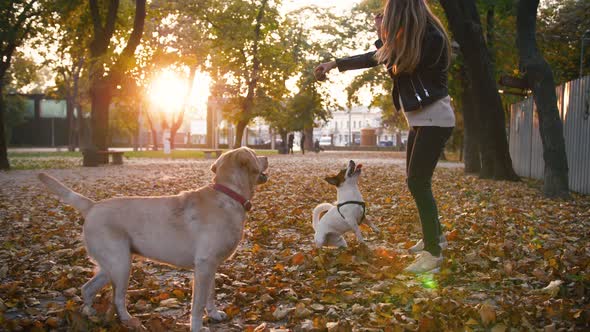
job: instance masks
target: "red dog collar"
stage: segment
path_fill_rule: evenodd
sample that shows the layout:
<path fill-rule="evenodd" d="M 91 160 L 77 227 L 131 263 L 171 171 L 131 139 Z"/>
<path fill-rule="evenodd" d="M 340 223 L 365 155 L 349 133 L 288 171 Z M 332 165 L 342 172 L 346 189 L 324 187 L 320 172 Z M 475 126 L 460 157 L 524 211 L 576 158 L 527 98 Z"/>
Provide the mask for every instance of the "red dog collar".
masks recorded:
<path fill-rule="evenodd" d="M 246 211 L 250 211 L 252 207 L 250 200 L 245 199 L 243 196 L 229 188 L 220 184 L 214 183 L 216 184 L 210 184 L 209 187 L 215 190 L 223 193 L 230 197 L 242 205 L 245 210 Z"/>

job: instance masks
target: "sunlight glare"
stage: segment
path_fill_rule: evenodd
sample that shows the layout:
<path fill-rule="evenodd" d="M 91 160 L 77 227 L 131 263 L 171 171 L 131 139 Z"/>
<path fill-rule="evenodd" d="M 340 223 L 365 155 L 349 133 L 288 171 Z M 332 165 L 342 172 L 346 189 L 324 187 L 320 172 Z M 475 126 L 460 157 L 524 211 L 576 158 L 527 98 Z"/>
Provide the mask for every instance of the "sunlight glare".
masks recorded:
<path fill-rule="evenodd" d="M 186 80 L 181 79 L 176 73 L 170 70 L 163 70 L 152 82 L 149 91 L 149 98 L 153 104 L 161 108 L 164 112 L 171 113 L 179 110 L 183 105 L 184 98 L 188 88 Z"/>

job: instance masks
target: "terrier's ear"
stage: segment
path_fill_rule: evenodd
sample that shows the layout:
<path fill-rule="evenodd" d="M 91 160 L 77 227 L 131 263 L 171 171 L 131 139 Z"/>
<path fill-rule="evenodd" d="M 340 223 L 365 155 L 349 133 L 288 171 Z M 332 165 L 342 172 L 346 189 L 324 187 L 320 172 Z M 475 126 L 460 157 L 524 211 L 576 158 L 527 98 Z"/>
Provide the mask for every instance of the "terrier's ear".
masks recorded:
<path fill-rule="evenodd" d="M 328 178 L 333 178 L 330 180 L 326 179 L 327 182 L 336 186 L 337 187 L 338 187 L 343 183 L 345 182 L 346 178 L 346 169 L 341 169 L 337 175 Z"/>
<path fill-rule="evenodd" d="M 325 177 L 324 180 L 330 184 L 336 186 L 338 186 L 338 181 L 337 177 L 333 176 L 334 177 Z"/>
<path fill-rule="evenodd" d="M 211 165 L 210 170 L 214 173 L 216 173 L 217 169 L 217 161 L 215 162 Z"/>

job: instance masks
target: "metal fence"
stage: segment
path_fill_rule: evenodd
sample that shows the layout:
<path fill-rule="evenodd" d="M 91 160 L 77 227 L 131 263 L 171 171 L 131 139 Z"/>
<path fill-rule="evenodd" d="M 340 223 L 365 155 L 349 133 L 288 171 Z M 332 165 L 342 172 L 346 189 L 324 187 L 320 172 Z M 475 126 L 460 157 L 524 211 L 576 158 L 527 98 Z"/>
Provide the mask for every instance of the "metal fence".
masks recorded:
<path fill-rule="evenodd" d="M 556 88 L 559 112 L 564 128 L 564 134 L 569 170 L 569 184 L 570 190 L 581 193 L 590 194 L 590 75 L 583 78 L 568 82 Z M 539 122 L 533 98 L 529 98 L 521 102 L 511 105 L 510 134 L 510 153 L 515 171 L 520 176 L 538 179 L 543 179 L 544 171 L 543 149 L 539 129 Z"/>

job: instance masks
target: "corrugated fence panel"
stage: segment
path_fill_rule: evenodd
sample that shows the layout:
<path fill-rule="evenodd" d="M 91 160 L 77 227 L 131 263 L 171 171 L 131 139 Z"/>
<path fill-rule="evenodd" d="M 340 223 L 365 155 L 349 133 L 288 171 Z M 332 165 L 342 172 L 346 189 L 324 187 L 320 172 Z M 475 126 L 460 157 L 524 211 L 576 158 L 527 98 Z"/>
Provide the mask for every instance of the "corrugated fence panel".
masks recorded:
<path fill-rule="evenodd" d="M 510 122 L 509 143 L 509 151 L 512 161 L 513 167 L 518 175 L 519 173 L 520 165 L 519 165 L 521 158 L 517 157 L 520 155 L 520 137 L 519 133 L 520 129 L 518 125 L 518 119 L 520 115 L 521 110 L 519 106 L 521 103 L 511 104 Z"/>
<path fill-rule="evenodd" d="M 531 153 L 532 122 L 531 117 L 531 111 L 527 111 L 532 105 L 532 99 L 528 99 L 512 105 L 513 114 L 511 116 L 510 154 L 513 162 L 513 166 L 517 174 L 521 176 L 530 177 Z"/>
<path fill-rule="evenodd" d="M 566 83 L 566 92 L 570 92 L 565 94 L 564 109 L 564 132 L 566 148 L 566 152 L 568 156 L 569 176 L 569 184 L 571 189 L 572 184 L 576 182 L 578 169 L 575 165 L 579 160 L 577 139 L 576 135 L 577 125 L 577 112 L 580 89 L 580 85 L 578 80 L 577 80 Z"/>
<path fill-rule="evenodd" d="M 559 113 L 563 123 L 564 134 L 569 170 L 569 182 L 570 190 L 581 193 L 590 194 L 590 75 L 582 79 L 574 80 L 556 88 Z M 542 143 L 539 131 L 538 118 L 532 97 L 521 102 L 511 105 L 510 138 L 510 152 L 514 169 L 519 176 L 543 179 L 544 163 L 542 156 Z"/>
<path fill-rule="evenodd" d="M 582 193 L 590 194 L 590 112 L 589 108 L 590 88 L 590 77 L 585 77 L 571 82 L 569 102 L 565 116 L 566 138 L 566 149 L 568 154 L 569 176 L 569 185 L 571 190 Z"/>

